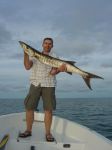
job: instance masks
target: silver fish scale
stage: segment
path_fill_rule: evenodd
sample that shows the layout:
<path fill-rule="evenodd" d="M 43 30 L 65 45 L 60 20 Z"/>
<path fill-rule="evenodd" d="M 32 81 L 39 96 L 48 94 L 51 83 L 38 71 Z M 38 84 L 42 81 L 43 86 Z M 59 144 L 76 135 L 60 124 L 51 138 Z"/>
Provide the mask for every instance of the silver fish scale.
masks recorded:
<path fill-rule="evenodd" d="M 42 56 L 42 54 L 39 58 L 40 61 L 44 63 L 53 67 L 58 67 L 63 63 L 59 63 L 57 60 L 53 60 L 52 58 L 47 58 L 47 56 Z"/>

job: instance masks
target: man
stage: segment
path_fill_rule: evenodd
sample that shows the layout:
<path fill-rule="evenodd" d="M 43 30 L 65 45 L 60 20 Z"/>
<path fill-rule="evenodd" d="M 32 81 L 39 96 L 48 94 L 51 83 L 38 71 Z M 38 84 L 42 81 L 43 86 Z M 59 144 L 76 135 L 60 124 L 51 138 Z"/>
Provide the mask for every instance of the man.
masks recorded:
<path fill-rule="evenodd" d="M 56 109 L 56 102 L 55 93 L 56 79 L 55 75 L 59 73 L 59 72 L 63 72 L 66 71 L 66 65 L 64 64 L 59 68 L 53 68 L 40 62 L 35 58 L 30 59 L 28 55 L 24 52 L 24 65 L 26 69 L 27 70 L 31 69 L 31 73 L 30 80 L 31 84 L 29 92 L 24 101 L 26 112 L 26 123 L 27 127 L 25 132 L 24 133 L 20 133 L 19 137 L 25 138 L 32 135 L 32 127 L 34 119 L 34 111 L 35 111 L 37 107 L 41 96 L 42 96 L 43 102 L 43 106 L 45 114 L 44 120 L 45 124 L 45 133 L 46 141 L 52 142 L 53 140 L 54 142 L 54 138 L 51 133 L 52 117 L 52 111 Z M 43 49 L 42 53 L 48 55 L 54 56 L 51 50 L 53 47 L 53 39 L 51 38 L 45 38 L 42 45 Z"/>

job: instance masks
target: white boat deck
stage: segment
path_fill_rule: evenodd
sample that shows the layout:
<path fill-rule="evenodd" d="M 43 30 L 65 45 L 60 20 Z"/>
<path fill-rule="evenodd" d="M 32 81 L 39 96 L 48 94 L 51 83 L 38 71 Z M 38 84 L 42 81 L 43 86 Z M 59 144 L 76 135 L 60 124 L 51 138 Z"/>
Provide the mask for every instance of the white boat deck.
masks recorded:
<path fill-rule="evenodd" d="M 51 130 L 52 133 L 55 138 L 55 141 L 53 142 L 46 142 L 45 136 L 45 132 L 44 123 L 43 121 L 38 121 L 36 120 L 33 125 L 32 136 L 27 138 L 22 138 L 18 137 L 19 133 L 19 132 L 23 132 L 25 129 L 25 121 L 23 118 L 23 123 L 24 125 L 19 128 L 20 129 L 13 127 L 10 131 L 10 140 L 11 138 L 9 145 L 7 145 L 11 148 L 9 149 L 14 149 L 19 146 L 19 147 L 23 148 L 24 146 L 24 150 L 30 150 L 32 145 L 33 146 L 35 147 L 35 150 L 42 149 L 47 149 L 45 150 L 53 148 L 54 150 L 65 149 L 64 146 L 69 146 L 69 150 L 83 150 L 84 148 L 85 143 L 81 141 L 67 136 L 63 136 L 60 134 Z"/>
<path fill-rule="evenodd" d="M 85 127 L 73 122 L 57 117 L 53 117 L 53 121 L 51 131 L 56 140 L 53 142 L 46 142 L 45 137 L 44 119 L 44 115 L 40 113 L 40 114 L 35 113 L 35 120 L 33 125 L 32 136 L 27 138 L 18 138 L 19 132 L 23 132 L 26 128 L 25 114 L 24 113 L 20 113 L 18 114 L 14 114 L 6 116 L 0 117 L 0 123 L 4 123 L 0 125 L 0 131 L 2 131 L 2 135 L 9 133 L 10 137 L 10 138 L 6 146 L 5 150 L 112 150 L 112 142 L 102 136 L 91 130 Z"/>

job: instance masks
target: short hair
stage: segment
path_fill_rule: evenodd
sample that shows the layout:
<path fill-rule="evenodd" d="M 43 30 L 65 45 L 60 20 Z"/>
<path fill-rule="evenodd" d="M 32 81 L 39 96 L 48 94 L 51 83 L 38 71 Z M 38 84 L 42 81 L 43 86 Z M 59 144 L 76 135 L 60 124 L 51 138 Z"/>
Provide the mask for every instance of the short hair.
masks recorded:
<path fill-rule="evenodd" d="M 47 37 L 43 39 L 43 44 L 46 40 L 50 40 L 52 43 L 53 46 L 53 39 L 49 37 Z"/>

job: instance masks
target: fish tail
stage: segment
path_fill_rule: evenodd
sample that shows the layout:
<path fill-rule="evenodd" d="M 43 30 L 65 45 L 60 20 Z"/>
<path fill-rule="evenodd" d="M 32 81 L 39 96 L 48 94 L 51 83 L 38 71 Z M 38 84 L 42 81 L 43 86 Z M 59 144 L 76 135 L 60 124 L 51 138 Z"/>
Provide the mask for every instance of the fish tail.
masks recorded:
<path fill-rule="evenodd" d="M 103 79 L 105 79 L 101 77 L 94 74 L 93 74 L 86 72 L 87 75 L 82 76 L 82 77 L 89 88 L 91 90 L 92 90 L 91 86 L 90 81 L 92 78 Z"/>

